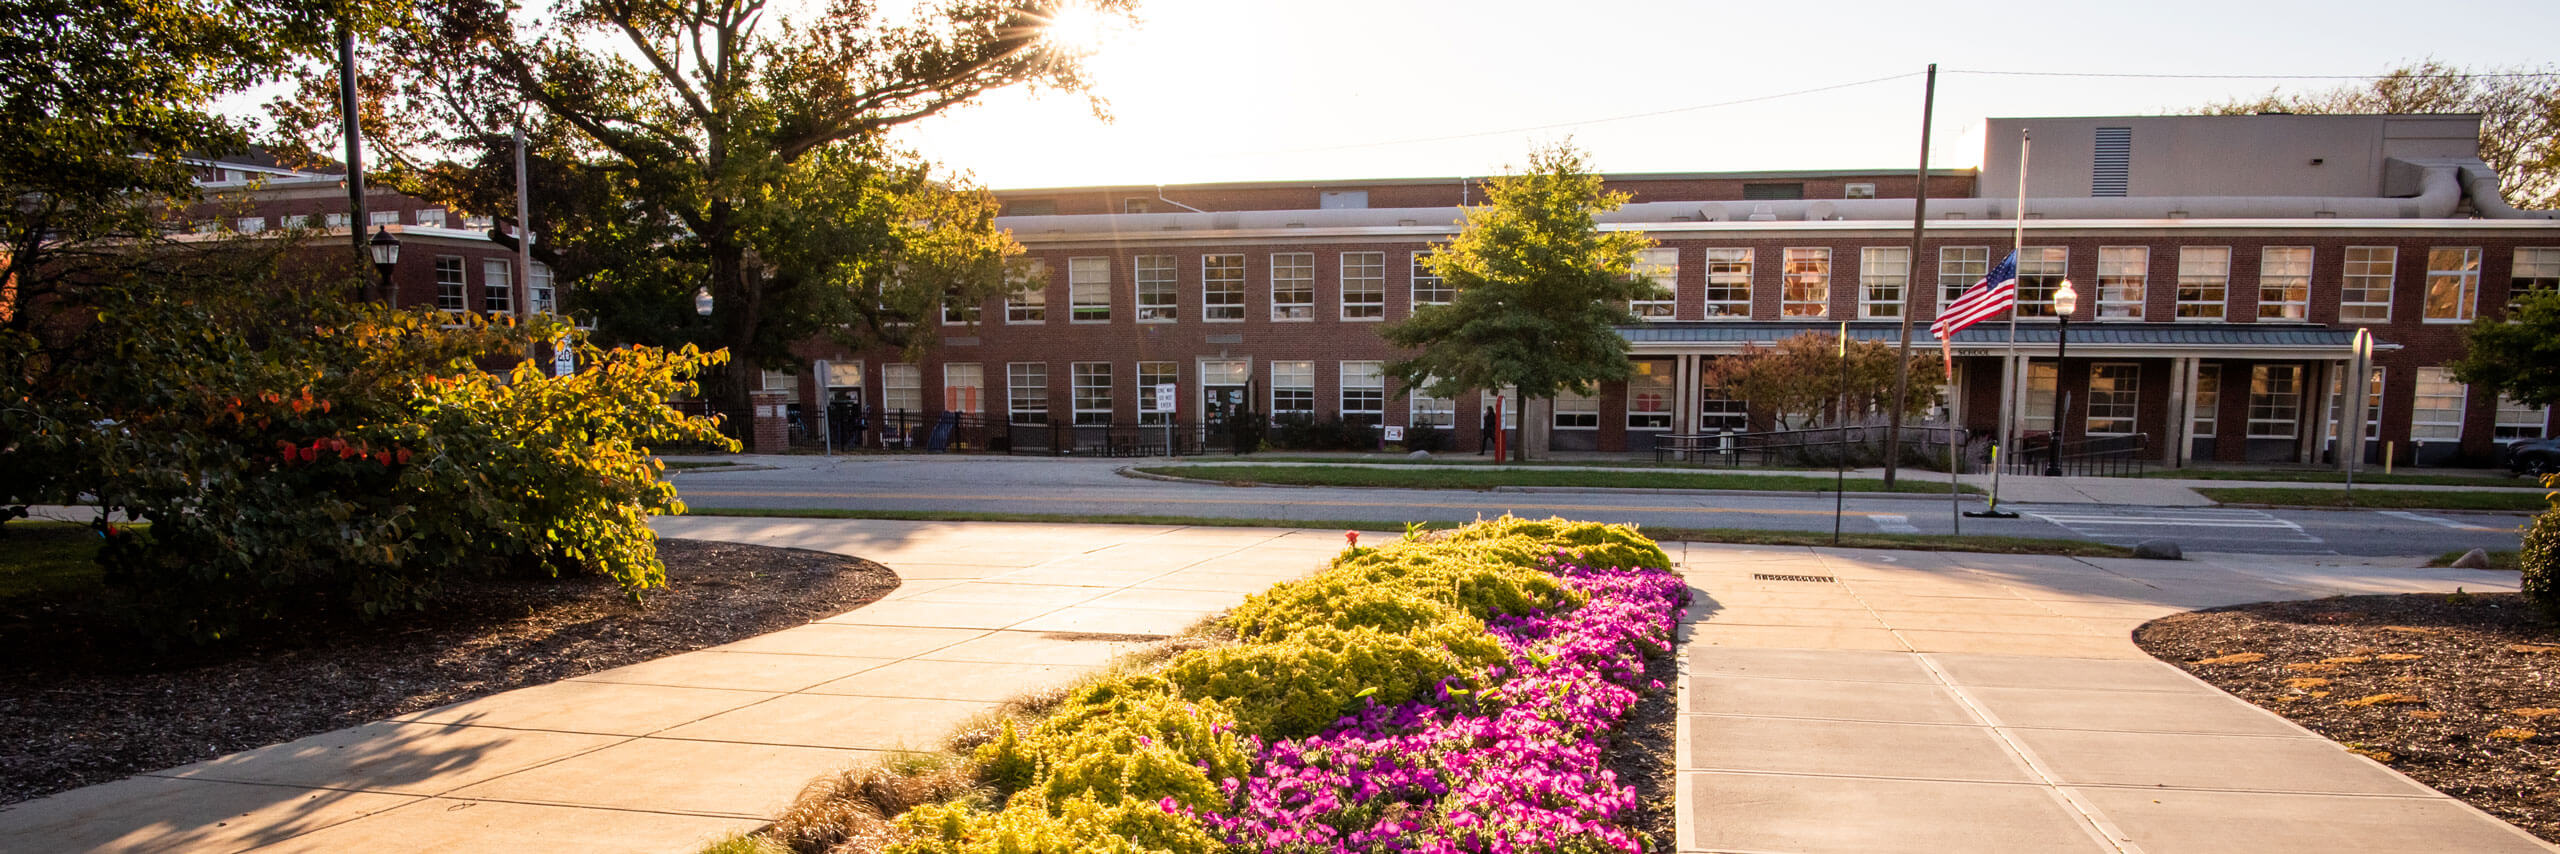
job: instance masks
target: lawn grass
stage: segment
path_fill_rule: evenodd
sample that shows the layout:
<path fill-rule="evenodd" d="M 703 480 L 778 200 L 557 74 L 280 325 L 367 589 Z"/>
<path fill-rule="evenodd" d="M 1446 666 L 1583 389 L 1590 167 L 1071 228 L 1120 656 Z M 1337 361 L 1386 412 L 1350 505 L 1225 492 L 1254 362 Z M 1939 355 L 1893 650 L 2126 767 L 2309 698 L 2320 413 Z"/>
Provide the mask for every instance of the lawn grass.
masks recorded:
<path fill-rule="evenodd" d="M 2488 550 L 2489 569 L 2498 570 L 2516 570 L 2520 568 L 2518 550 Z M 2466 550 L 2446 552 L 2429 561 L 2427 567 L 2449 567 L 2468 551 Z"/>
<path fill-rule="evenodd" d="M 1139 514 L 1087 515 L 945 511 L 688 507 L 687 515 L 730 517 L 807 518 L 1171 525 L 1215 527 L 1260 527 L 1405 532 L 1405 523 L 1359 520 L 1271 520 Z M 2010 536 L 1855 533 L 1841 536 L 1840 547 L 2102 557 L 2131 557 L 2130 548 L 2083 541 Z M 1647 525 L 1640 528 L 1647 537 L 1662 541 L 1708 542 L 1752 545 L 1833 546 L 1830 533 L 1723 528 L 1695 528 Z M 1458 527 L 1461 522 L 1416 522 L 1418 528 L 1434 530 Z"/>
<path fill-rule="evenodd" d="M 2141 476 L 2149 478 L 2345 484 L 2344 474 L 2339 472 L 2294 470 L 2254 471 L 2219 469 L 2164 469 L 2147 472 Z M 2536 479 L 2514 476 L 2396 473 L 2388 474 L 2376 471 L 2358 472 L 2355 480 L 2356 484 L 2468 486 L 2529 488 L 2538 486 Z"/>
<path fill-rule="evenodd" d="M 1145 473 L 1235 483 L 1435 489 L 1486 489 L 1509 486 L 1616 488 L 1658 488 L 1832 492 L 1836 480 L 1827 476 L 1765 475 L 1683 471 L 1611 471 L 1452 469 L 1419 470 L 1341 466 L 1220 466 L 1157 466 L 1137 469 Z M 1944 494 L 1948 489 L 1942 482 L 1904 481 L 1896 484 L 1893 493 Z M 1847 491 L 1888 491 L 1880 479 L 1852 478 L 1845 481 Z M 1977 493 L 1981 490 L 1965 485 L 1963 491 Z"/>
<path fill-rule="evenodd" d="M 102 589 L 102 572 L 95 560 L 99 538 L 86 523 L 23 520 L 8 523 L 0 534 L 0 601 L 32 596 L 74 595 Z"/>
<path fill-rule="evenodd" d="M 1468 455 L 1434 456 L 1423 460 L 1395 454 L 1323 455 L 1298 455 L 1258 453 L 1247 457 L 1237 457 L 1233 459 L 1269 462 L 1461 467 L 1494 466 L 1616 468 L 1681 470 L 1681 467 L 1646 461 L 1605 459 L 1591 460 L 1543 460 L 1513 461 Z"/>
<path fill-rule="evenodd" d="M 2253 504 L 2314 507 L 2479 510 L 2490 511 L 2540 511 L 2550 506 L 2541 492 L 2507 491 L 2428 491 L 2368 489 L 2347 490 L 2328 488 L 2240 487 L 2200 487 L 2197 492 L 2214 501 L 2224 504 Z"/>

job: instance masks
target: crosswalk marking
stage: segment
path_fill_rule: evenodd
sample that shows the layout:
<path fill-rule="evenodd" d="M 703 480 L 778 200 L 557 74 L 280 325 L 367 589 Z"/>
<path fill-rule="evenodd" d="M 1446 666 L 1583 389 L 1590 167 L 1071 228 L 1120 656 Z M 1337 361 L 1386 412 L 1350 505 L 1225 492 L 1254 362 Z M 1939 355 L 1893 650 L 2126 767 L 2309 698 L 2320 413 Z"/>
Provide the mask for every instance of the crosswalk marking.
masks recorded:
<path fill-rule="evenodd" d="M 2464 531 L 2498 531 L 2507 529 L 2475 525 L 2463 522 L 2406 511 L 2373 511 L 2379 514 L 2404 519 L 2428 523 Z"/>
<path fill-rule="evenodd" d="M 2112 540 L 2130 541 L 2202 529 L 2232 530 L 2232 537 L 2245 537 L 2254 542 L 2318 543 L 2322 540 L 2305 532 L 2297 523 L 2282 519 L 2264 511 L 2247 509 L 2147 508 L 2113 508 L 2103 513 L 2085 511 L 2029 512 L 2030 516 L 2049 522 L 2081 536 L 2103 541 Z"/>
<path fill-rule="evenodd" d="M 1877 525 L 1880 531 L 1888 533 L 1919 533 L 1919 529 L 1910 523 L 1907 515 L 1899 514 L 1869 513 L 1868 517 Z"/>

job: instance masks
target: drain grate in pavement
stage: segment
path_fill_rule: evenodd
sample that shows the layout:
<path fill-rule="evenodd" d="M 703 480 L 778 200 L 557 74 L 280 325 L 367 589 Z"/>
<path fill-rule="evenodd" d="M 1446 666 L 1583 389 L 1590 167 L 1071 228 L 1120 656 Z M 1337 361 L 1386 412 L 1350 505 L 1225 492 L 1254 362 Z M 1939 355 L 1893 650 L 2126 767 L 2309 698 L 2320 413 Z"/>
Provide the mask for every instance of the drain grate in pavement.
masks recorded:
<path fill-rule="evenodd" d="M 1753 573 L 1753 579 L 1759 581 L 1796 582 L 1835 582 L 1837 578 L 1830 576 L 1782 574 L 1769 574 Z"/>

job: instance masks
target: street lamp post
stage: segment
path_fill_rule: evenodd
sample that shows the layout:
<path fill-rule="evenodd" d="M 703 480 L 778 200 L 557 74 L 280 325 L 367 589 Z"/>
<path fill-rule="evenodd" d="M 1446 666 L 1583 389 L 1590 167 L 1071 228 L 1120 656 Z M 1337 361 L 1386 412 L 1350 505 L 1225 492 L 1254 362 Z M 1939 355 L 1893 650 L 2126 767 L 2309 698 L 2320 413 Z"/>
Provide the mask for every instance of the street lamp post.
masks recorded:
<path fill-rule="evenodd" d="M 2054 306 L 2058 320 L 2057 355 L 2055 369 L 2055 399 L 2052 428 L 2048 444 L 2048 461 L 2044 474 L 2050 477 L 2057 477 L 2063 474 L 2060 462 L 2066 419 L 2066 400 L 2064 396 L 2064 369 L 2067 356 L 2068 324 L 2076 308 L 2078 294 L 2069 281 L 2064 278 L 2054 296 Z"/>
<path fill-rule="evenodd" d="M 366 244 L 377 272 L 386 304 L 396 305 L 397 293 L 392 280 L 392 275 L 399 259 L 401 243 L 383 227 L 378 226 L 376 232 Z"/>

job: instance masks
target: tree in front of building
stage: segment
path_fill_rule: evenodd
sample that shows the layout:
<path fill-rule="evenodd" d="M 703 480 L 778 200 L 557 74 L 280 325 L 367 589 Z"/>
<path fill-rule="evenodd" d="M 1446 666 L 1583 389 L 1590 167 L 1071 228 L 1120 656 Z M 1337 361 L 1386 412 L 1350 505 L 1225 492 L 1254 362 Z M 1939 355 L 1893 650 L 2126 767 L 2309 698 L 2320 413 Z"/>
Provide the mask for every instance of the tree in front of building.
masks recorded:
<path fill-rule="evenodd" d="M 1466 210 L 1458 235 L 1426 257 L 1430 270 L 1456 290 L 1451 303 L 1419 307 L 1406 319 L 1380 330 L 1387 342 L 1420 352 L 1384 367 L 1404 388 L 1449 398 L 1466 389 L 1515 388 L 1523 424 L 1529 399 L 1550 399 L 1567 390 L 1589 395 L 1600 382 L 1625 380 L 1633 373 L 1626 342 L 1616 328 L 1639 322 L 1625 307 L 1630 300 L 1657 298 L 1661 287 L 1633 272 L 1633 259 L 1652 242 L 1635 231 L 1600 231 L 1596 215 L 1619 208 L 1629 196 L 1605 191 L 1580 152 L 1565 144 L 1533 152 L 1526 170 L 1489 180 L 1486 205 Z M 1514 458 L 1525 458 L 1525 449 L 1514 448 Z"/>
<path fill-rule="evenodd" d="M 2537 291 L 2519 298 L 2503 322 L 2474 324 L 2466 332 L 2466 355 L 2447 364 L 2450 375 L 2457 381 L 2498 393 L 2529 406 L 2549 406 L 2560 401 L 2560 291 Z"/>
<path fill-rule="evenodd" d="M 739 404 L 762 368 L 789 366 L 794 347 L 822 333 L 855 347 L 933 340 L 944 301 L 973 306 L 1019 287 L 1004 260 L 1020 251 L 993 226 L 994 200 L 885 145 L 886 132 L 1012 86 L 1084 91 L 1079 62 L 1090 48 L 1050 36 L 1050 24 L 1070 6 L 1107 15 L 1125 12 L 1128 0 L 945 0 L 912 10 L 886 10 L 867 0 L 831 0 L 782 19 L 759 2 L 651 3 L 580 0 L 534 16 L 503 0 L 419 0 L 413 25 L 369 49 L 367 134 L 383 152 L 395 185 L 436 195 L 438 161 L 453 151 L 488 151 L 504 143 L 525 104 L 537 115 L 536 137 L 556 141 L 545 159 L 609 178 L 610 197 L 564 213 L 603 224 L 536 225 L 536 232 L 596 236 L 619 257 L 590 256 L 571 290 L 598 289 L 593 305 L 640 316 L 597 320 L 645 343 L 727 349 L 734 359 L 713 394 Z M 326 138 L 326 86 L 311 86 L 278 114 L 309 146 Z M 474 169 L 482 196 L 506 171 Z M 689 317 L 702 290 L 712 297 L 708 318 Z"/>
<path fill-rule="evenodd" d="M 2207 104 L 2200 112 L 2212 115 L 2250 115 L 2269 112 L 2309 114 L 2397 114 L 2476 113 L 2480 115 L 2479 157 L 2502 177 L 2504 200 L 2524 210 L 2560 207 L 2560 74 L 2548 66 L 2468 71 L 2430 60 L 2390 71 L 2368 83 L 2312 92 L 2271 91 L 2263 96 Z"/>
<path fill-rule="evenodd" d="M 1747 346 L 1742 354 L 1708 361 L 1702 382 L 1733 398 L 1747 401 L 1756 414 L 1765 414 L 1778 429 L 1798 429 L 1838 425 L 1845 414 L 1848 424 L 1890 411 L 1897 374 L 1896 348 L 1883 342 L 1850 340 L 1844 361 L 1836 334 L 1804 332 L 1776 342 L 1772 347 Z M 1920 416 L 1939 404 L 1941 396 L 1936 388 L 1915 386 L 1906 401 L 1905 417 Z M 1939 369 L 1933 353 L 1914 355 L 1903 369 L 1924 378 Z"/>

